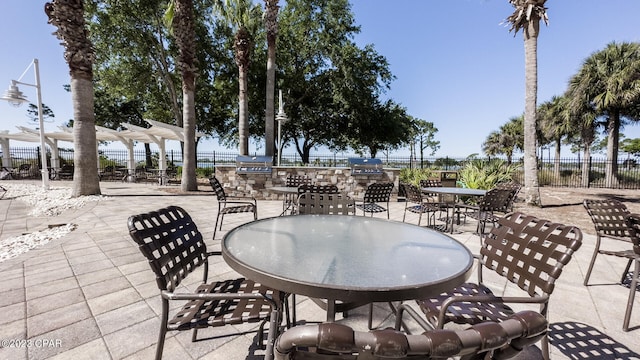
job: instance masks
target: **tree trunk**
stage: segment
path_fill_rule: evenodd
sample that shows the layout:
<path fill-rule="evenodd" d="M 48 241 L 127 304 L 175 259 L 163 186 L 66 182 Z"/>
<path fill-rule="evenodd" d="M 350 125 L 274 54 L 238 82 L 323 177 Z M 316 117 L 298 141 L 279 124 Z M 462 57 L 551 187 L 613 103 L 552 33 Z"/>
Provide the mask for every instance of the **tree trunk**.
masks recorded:
<path fill-rule="evenodd" d="M 525 63 L 525 103 L 524 126 L 524 188 L 525 202 L 530 205 L 535 206 L 541 206 L 537 168 L 536 143 L 536 114 L 537 92 L 537 40 L 539 29 L 539 20 L 533 19 L 528 23 L 528 31 L 524 31 Z"/>
<path fill-rule="evenodd" d="M 195 135 L 196 120 L 195 111 L 195 79 L 191 75 L 191 82 L 183 84 L 183 118 L 184 140 L 183 165 L 181 181 L 181 191 L 197 191 L 196 164 Z M 189 79 L 183 79 L 186 83 Z"/>
<path fill-rule="evenodd" d="M 247 75 L 248 69 L 242 66 L 239 66 L 239 109 L 238 113 L 239 119 L 238 123 L 239 141 L 239 151 L 240 155 L 249 155 L 248 146 L 248 136 L 249 132 L 248 125 L 248 86 Z"/>
<path fill-rule="evenodd" d="M 620 123 L 620 117 L 618 111 L 612 111 L 609 116 L 607 123 L 607 159 L 605 171 L 605 186 L 608 188 L 618 188 L 618 170 L 617 172 L 618 154 L 619 131 Z"/>
<path fill-rule="evenodd" d="M 268 48 L 267 71 L 266 99 L 265 120 L 265 156 L 274 156 L 275 138 L 275 81 L 276 59 L 276 39 L 273 37 L 267 36 Z"/>
<path fill-rule="evenodd" d="M 554 168 L 554 172 L 557 179 L 560 179 L 560 168 L 561 162 L 560 164 L 561 158 L 560 160 L 561 152 L 561 139 L 562 138 L 558 137 L 555 142 L 555 151 Z"/>
<path fill-rule="evenodd" d="M 180 0 L 175 2 L 175 13 L 172 25 L 179 51 L 178 65 L 182 79 L 182 96 L 183 100 L 182 113 L 182 125 L 184 134 L 183 149 L 183 165 L 181 181 L 181 191 L 197 191 L 195 141 L 196 116 L 195 111 L 195 79 L 197 68 L 195 65 L 195 55 L 196 51 L 195 40 L 196 37 L 193 16 L 194 8 L 192 0 Z"/>
<path fill-rule="evenodd" d="M 74 110 L 73 139 L 74 137 L 74 171 L 72 197 L 76 197 L 86 195 L 97 195 L 101 194 L 98 172 L 98 160 L 96 136 L 94 110 L 94 92 L 92 80 L 85 77 L 79 77 L 72 72 L 71 75 L 71 91 Z"/>
<path fill-rule="evenodd" d="M 587 189 L 590 185 L 590 173 L 591 163 L 590 146 L 586 144 L 583 151 L 583 160 L 581 172 L 581 186 Z"/>

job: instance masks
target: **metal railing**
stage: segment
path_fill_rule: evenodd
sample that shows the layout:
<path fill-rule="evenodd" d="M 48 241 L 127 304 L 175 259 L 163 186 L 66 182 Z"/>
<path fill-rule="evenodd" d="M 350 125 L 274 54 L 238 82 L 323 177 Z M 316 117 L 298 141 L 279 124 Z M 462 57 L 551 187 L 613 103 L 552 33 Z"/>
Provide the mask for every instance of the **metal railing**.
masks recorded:
<path fill-rule="evenodd" d="M 624 189 L 640 189 L 640 167 L 634 159 L 622 159 L 617 163 L 618 174 L 617 181 L 606 181 L 606 166 L 610 163 L 605 159 L 591 157 L 585 167 L 589 169 L 588 187 L 602 188 L 609 186 Z M 558 161 L 554 159 L 540 159 L 538 177 L 541 186 L 584 187 L 582 176 L 585 160 L 578 158 L 563 158 Z M 465 158 L 443 157 L 430 157 L 416 160 L 406 156 L 384 156 L 378 156 L 386 168 L 426 168 L 455 171 L 461 169 L 470 160 Z M 197 155 L 197 167 L 207 173 L 211 173 L 216 165 L 236 165 L 237 152 L 199 151 Z M 35 168 L 40 168 L 39 147 L 31 148 L 19 148 L 11 147 L 10 152 L 10 168 L 18 169 L 24 164 L 28 164 Z M 99 149 L 100 162 L 98 166 L 101 172 L 108 167 L 127 169 L 128 154 L 126 150 Z M 319 167 L 349 167 L 348 158 L 359 157 L 352 154 L 318 154 L 311 156 L 308 166 Z M 134 150 L 134 157 L 137 169 L 158 168 L 159 151 L 147 153 L 143 150 Z M 182 165 L 182 153 L 171 149 L 166 154 L 168 169 L 179 169 Z M 283 154 L 281 161 L 282 167 L 305 166 L 298 154 Z M 59 167 L 73 164 L 73 149 L 59 149 Z M 518 171 L 514 180 L 523 182 L 522 171 Z M 514 164 L 522 164 L 522 159 L 513 159 Z M 51 153 L 47 152 L 50 166 Z M 36 171 L 34 176 L 39 176 Z"/>

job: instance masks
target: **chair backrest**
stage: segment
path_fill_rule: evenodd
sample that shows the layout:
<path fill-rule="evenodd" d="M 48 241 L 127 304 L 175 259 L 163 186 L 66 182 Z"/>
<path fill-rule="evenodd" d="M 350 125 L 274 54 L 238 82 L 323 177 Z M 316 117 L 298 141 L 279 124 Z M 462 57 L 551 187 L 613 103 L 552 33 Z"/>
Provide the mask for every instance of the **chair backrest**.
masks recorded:
<path fill-rule="evenodd" d="M 457 356 L 466 356 L 465 358 L 480 359 L 490 351 L 494 351 L 492 359 L 506 359 L 515 356 L 528 346 L 540 340 L 547 332 L 548 322 L 541 314 L 531 311 L 522 311 L 501 322 L 486 322 L 461 330 L 437 329 L 417 335 L 411 335 L 391 329 L 377 330 L 367 332 L 354 330 L 349 326 L 337 323 L 326 323 L 297 326 L 287 330 L 276 340 L 274 355 L 276 360 L 311 359 L 324 360 L 365 359 L 441 359 Z M 318 350 L 312 356 L 307 356 L 310 347 Z"/>
<path fill-rule="evenodd" d="M 365 192 L 363 202 L 368 203 L 389 202 L 390 196 L 393 189 L 394 185 L 393 183 L 373 183 L 368 186 Z"/>
<path fill-rule="evenodd" d="M 629 233 L 629 235 L 633 243 L 633 247 L 634 253 L 640 256 L 640 214 L 636 213 L 628 214 L 625 218 Z"/>
<path fill-rule="evenodd" d="M 143 255 L 147 258 L 152 269 L 156 275 L 156 281 L 160 290 L 173 291 L 187 275 L 201 265 L 207 264 L 207 250 L 201 234 L 189 214 L 182 208 L 175 206 L 170 206 L 156 211 L 132 216 L 128 220 L 128 227 L 130 236 L 137 244 Z"/>
<path fill-rule="evenodd" d="M 303 184 L 311 184 L 311 180 L 308 176 L 304 175 L 288 175 L 286 179 L 285 186 L 290 187 L 297 187 Z"/>
<path fill-rule="evenodd" d="M 423 179 L 419 181 L 420 188 L 421 187 L 442 187 L 442 183 L 440 180 L 434 179 Z"/>
<path fill-rule="evenodd" d="M 440 180 L 434 179 L 423 179 L 419 181 L 420 188 L 433 187 L 442 187 L 442 183 Z M 433 193 L 424 193 L 424 195 L 431 197 L 436 196 L 439 194 Z"/>
<path fill-rule="evenodd" d="M 355 201 L 340 194 L 325 194 L 308 192 L 299 195 L 298 200 L 298 214 L 315 214 L 338 215 L 355 215 Z"/>
<path fill-rule="evenodd" d="M 614 199 L 584 199 L 583 205 L 587 211 L 594 225 L 595 230 L 598 235 L 617 238 L 628 238 L 629 236 L 628 228 L 625 221 L 625 216 L 629 214 L 630 212 L 622 202 Z"/>
<path fill-rule="evenodd" d="M 319 185 L 303 184 L 298 187 L 298 194 L 307 193 L 307 192 L 311 193 L 326 194 L 338 194 L 339 192 L 337 185 Z"/>
<path fill-rule="evenodd" d="M 510 195 L 509 203 L 508 207 L 510 210 L 513 209 L 513 204 L 519 193 L 521 189 L 522 185 L 516 182 L 512 181 L 510 182 L 498 183 L 495 188 L 506 189 L 513 191 Z"/>
<path fill-rule="evenodd" d="M 422 203 L 423 199 L 421 190 L 414 185 L 412 184 L 403 184 L 403 185 L 405 189 L 406 197 L 406 201 L 408 202 L 415 203 L 419 204 Z"/>
<path fill-rule="evenodd" d="M 508 210 L 514 198 L 513 197 L 514 190 L 506 188 L 497 188 L 490 189 L 480 200 L 478 204 L 480 210 L 485 211 L 494 211 L 506 213 Z"/>
<path fill-rule="evenodd" d="M 226 199 L 226 195 L 223 187 L 221 183 L 214 177 L 209 178 L 210 184 L 214 191 L 219 201 L 225 201 Z"/>
<path fill-rule="evenodd" d="M 484 266 L 495 271 L 517 285 L 531 296 L 549 295 L 553 292 L 556 279 L 561 275 L 563 267 L 570 261 L 574 252 L 578 250 L 582 243 L 582 233 L 579 228 L 552 222 L 516 212 L 506 215 L 498 220 L 497 224 L 485 238 L 480 252 Z"/>

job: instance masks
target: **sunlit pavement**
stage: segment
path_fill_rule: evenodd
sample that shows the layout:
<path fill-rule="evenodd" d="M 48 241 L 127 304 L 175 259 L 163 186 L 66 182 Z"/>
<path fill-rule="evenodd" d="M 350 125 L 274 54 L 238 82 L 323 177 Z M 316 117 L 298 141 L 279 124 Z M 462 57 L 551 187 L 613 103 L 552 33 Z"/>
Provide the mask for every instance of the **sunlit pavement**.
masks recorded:
<path fill-rule="evenodd" d="M 154 357 L 159 327 L 160 300 L 154 277 L 147 263 L 128 234 L 126 224 L 128 216 L 170 205 L 182 206 L 191 214 L 211 249 L 219 248 L 220 239 L 229 230 L 252 219 L 250 214 L 228 216 L 216 240 L 211 240 L 217 207 L 215 196 L 209 188 L 203 187 L 196 193 L 185 195 L 170 193 L 155 185 L 112 182 L 102 182 L 102 192 L 111 200 L 89 203 L 80 209 L 68 210 L 59 216 L 50 218 L 28 216 L 29 207 L 18 199 L 5 198 L 0 201 L 2 224 L 0 240 L 44 229 L 53 224 L 75 223 L 79 228 L 62 238 L 1 263 L 0 302 L 0 359 L 149 359 Z M 581 284 L 595 244 L 595 236 L 585 233 L 584 243 L 562 275 L 552 296 L 549 310 L 552 359 L 640 359 L 640 296 L 636 297 L 630 332 L 622 332 L 622 321 L 629 291 L 628 286 L 620 285 L 619 280 L 626 261 L 603 256 L 599 257 L 591 277 L 592 286 L 586 287 Z M 164 353 L 164 359 L 261 359 L 265 352 L 254 345 L 255 339 L 254 324 L 201 330 L 198 337 L 204 340 L 191 343 L 191 332 L 168 332 Z M 304 297 L 298 296 L 298 321 L 322 321 L 326 316 L 318 306 Z M 479 237 L 473 234 L 476 224 L 474 220 L 467 220 L 452 236 L 466 245 L 475 253 L 479 248 Z M 258 201 L 258 217 L 262 218 L 279 215 L 282 210 L 282 201 Z M 386 304 L 376 304 L 373 324 L 382 327 L 391 326 L 394 320 Z M 338 320 L 365 330 L 368 306 L 350 312 L 347 318 Z M 239 276 L 220 259 L 210 267 L 210 280 Z M 404 203 L 395 201 L 390 204 L 392 220 L 402 221 Z M 192 288 L 201 278 L 196 272 L 185 286 Z M 407 222 L 417 223 L 417 215 L 407 214 Z M 51 186 L 70 186 L 69 182 L 53 182 Z M 488 279 L 500 288 L 499 279 Z"/>

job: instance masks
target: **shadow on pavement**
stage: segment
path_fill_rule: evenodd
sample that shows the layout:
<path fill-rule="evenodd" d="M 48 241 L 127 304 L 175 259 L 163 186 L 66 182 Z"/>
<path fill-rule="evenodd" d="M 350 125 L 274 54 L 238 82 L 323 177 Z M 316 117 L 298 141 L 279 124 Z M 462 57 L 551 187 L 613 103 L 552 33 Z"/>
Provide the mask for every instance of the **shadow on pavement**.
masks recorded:
<path fill-rule="evenodd" d="M 560 323 L 552 323 L 549 327 L 550 332 L 549 336 L 552 346 L 571 359 L 631 360 L 632 359 L 636 360 L 640 359 L 640 355 L 632 351 L 624 345 L 617 342 L 613 339 L 600 331 L 586 324 L 575 322 L 562 322 Z"/>

